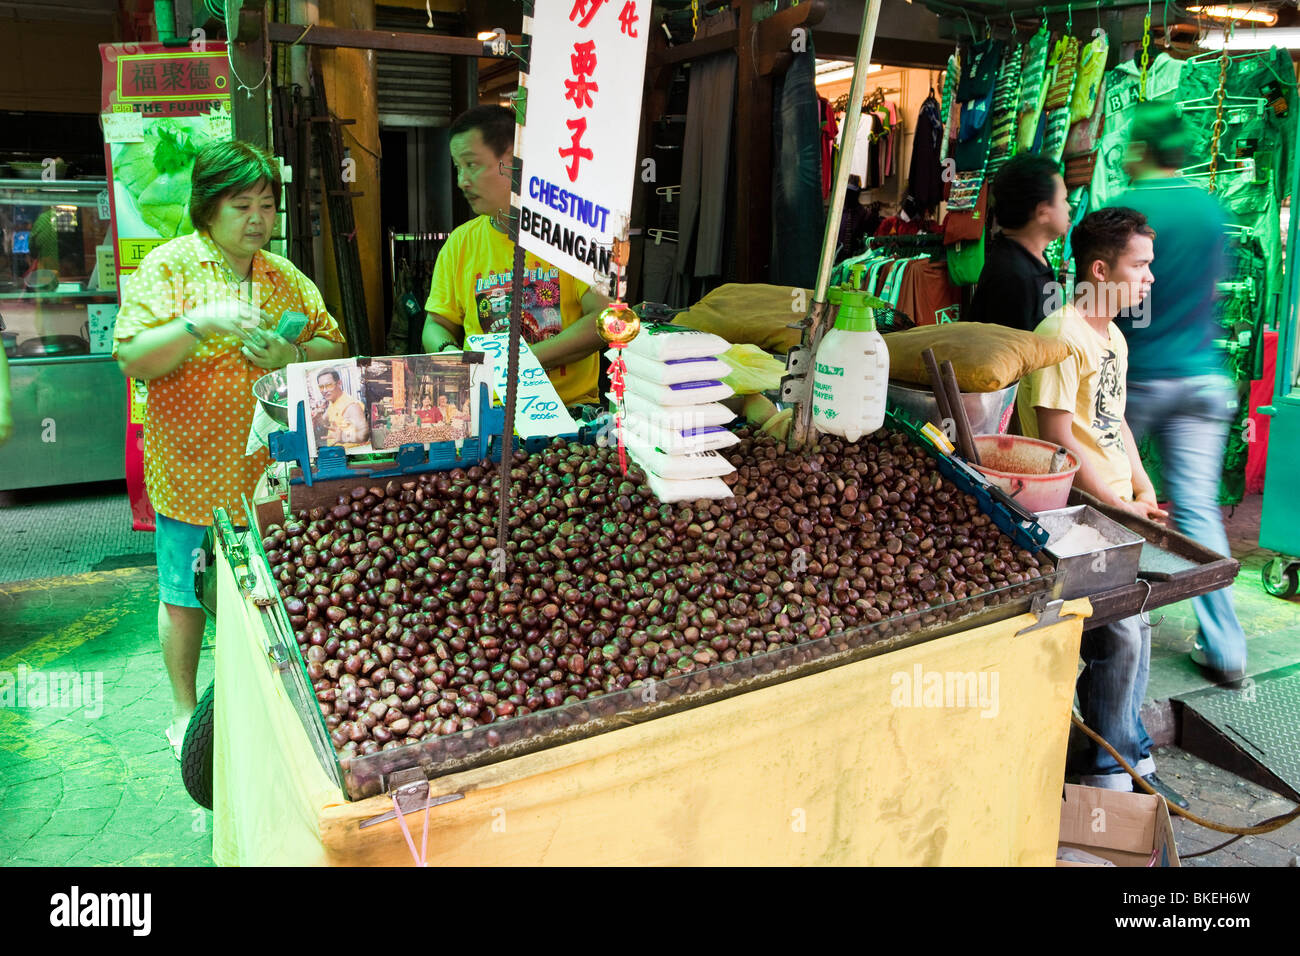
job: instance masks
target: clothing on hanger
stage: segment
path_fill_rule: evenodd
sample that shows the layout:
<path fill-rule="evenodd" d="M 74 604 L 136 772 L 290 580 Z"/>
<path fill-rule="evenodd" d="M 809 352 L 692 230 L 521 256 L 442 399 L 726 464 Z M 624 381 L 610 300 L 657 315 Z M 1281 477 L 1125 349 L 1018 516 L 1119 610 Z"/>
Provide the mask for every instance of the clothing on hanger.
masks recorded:
<path fill-rule="evenodd" d="M 941 163 L 947 158 L 952 140 L 956 133 L 956 121 L 955 112 L 957 107 L 956 90 L 960 77 L 960 64 L 958 54 L 953 54 L 948 60 L 943 89 L 941 105 L 941 116 L 944 126 L 944 136 L 941 148 L 940 159 Z"/>
<path fill-rule="evenodd" d="M 960 305 L 961 300 L 961 290 L 952 283 L 945 260 L 926 255 L 911 261 L 901 279 L 895 302 L 897 310 L 910 317 L 916 325 L 937 325 L 941 311 Z"/>
<path fill-rule="evenodd" d="M 1079 59 L 1079 44 L 1077 38 L 1066 35 L 1056 42 L 1049 64 L 1053 78 L 1043 107 L 1048 110 L 1067 109 L 1067 114 L 1072 101 Z"/>
<path fill-rule="evenodd" d="M 957 99 L 963 103 L 973 100 L 983 100 L 992 92 L 1002 56 L 1004 42 L 999 39 L 987 39 L 981 41 L 963 44 L 963 60 L 959 85 L 957 91 Z"/>
<path fill-rule="evenodd" d="M 1032 150 L 1038 131 L 1040 118 L 1047 93 L 1050 76 L 1047 65 L 1048 61 L 1050 36 L 1045 29 L 1035 34 L 1029 43 L 1024 67 L 1022 71 L 1021 92 L 1017 123 L 1017 145 L 1012 154 Z"/>
<path fill-rule="evenodd" d="M 1063 153 L 1069 128 L 1070 112 L 1068 107 L 1062 106 L 1050 112 L 1047 117 L 1041 154 L 1050 158 L 1059 163 Z"/>
<path fill-rule="evenodd" d="M 822 197 L 824 202 L 830 197 L 834 167 L 833 153 L 838 134 L 838 125 L 830 102 L 824 97 L 818 97 L 820 124 L 821 122 L 821 149 Z"/>
<path fill-rule="evenodd" d="M 1020 95 L 1022 47 L 1017 46 L 1008 50 L 998 77 L 992 110 L 988 167 L 988 175 L 993 176 L 1004 162 L 1012 155 L 1013 135 L 1016 127 L 1017 109 Z"/>
<path fill-rule="evenodd" d="M 1063 175 L 1067 188 L 1072 189 L 1086 187 L 1091 183 L 1095 169 L 1096 159 L 1096 153 L 1087 153 L 1077 156 L 1067 156 L 1064 163 L 1064 171 Z"/>
<path fill-rule="evenodd" d="M 939 102 L 930 94 L 923 103 L 918 113 L 913 142 L 913 149 L 908 172 L 908 190 L 916 199 L 920 208 L 926 211 L 936 209 L 943 198 L 942 165 L 941 157 L 944 134 Z"/>
<path fill-rule="evenodd" d="M 989 114 L 993 98 L 994 90 L 990 88 L 984 100 L 978 103 L 964 103 L 962 107 L 962 119 L 957 142 L 952 152 L 958 172 L 964 172 L 984 168 L 989 154 L 993 123 Z"/>
<path fill-rule="evenodd" d="M 1070 117 L 1073 124 L 1092 116 L 1101 92 L 1105 74 L 1105 65 L 1109 52 L 1109 40 L 1106 34 L 1102 33 L 1086 45 L 1080 54 L 1078 71 L 1076 75 L 1074 92 L 1070 102 Z"/>
<path fill-rule="evenodd" d="M 1128 185 L 1127 173 L 1124 167 L 1130 128 L 1136 105 L 1140 100 L 1140 68 L 1126 59 L 1106 76 L 1105 111 L 1102 134 L 1098 144 L 1096 167 L 1090 189 L 1091 209 L 1100 208 Z M 1173 100 L 1178 90 L 1184 63 L 1162 52 L 1149 64 L 1147 78 L 1147 100 Z"/>
<path fill-rule="evenodd" d="M 948 199 L 948 211 L 965 211 L 974 209 L 978 200 L 980 191 L 985 180 L 985 171 L 982 167 L 979 171 L 958 172 Z"/>
<path fill-rule="evenodd" d="M 895 159 L 899 141 L 900 116 L 898 107 L 895 102 L 886 100 L 883 105 L 887 127 L 885 138 L 886 142 L 881 152 L 882 172 L 882 180 L 895 175 Z"/>
<path fill-rule="evenodd" d="M 1088 158 L 1090 170 L 1094 160 L 1105 111 L 1106 78 L 1103 74 L 1096 90 L 1097 94 L 1093 101 L 1093 109 L 1090 115 L 1073 123 L 1068 133 L 1063 154 L 1067 159 L 1081 157 Z M 1070 115 L 1073 119 L 1074 113 L 1073 108 Z"/>

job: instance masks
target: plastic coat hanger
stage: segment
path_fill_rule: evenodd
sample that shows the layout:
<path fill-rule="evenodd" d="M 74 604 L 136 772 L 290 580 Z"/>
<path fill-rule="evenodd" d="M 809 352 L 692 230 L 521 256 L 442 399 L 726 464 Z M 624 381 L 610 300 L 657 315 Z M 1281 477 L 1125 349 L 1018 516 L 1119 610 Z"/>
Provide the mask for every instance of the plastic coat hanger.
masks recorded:
<path fill-rule="evenodd" d="M 1253 111 L 1257 117 L 1262 115 L 1268 101 L 1260 97 L 1249 97 L 1233 95 L 1225 95 L 1222 100 L 1222 104 L 1225 110 L 1249 109 Z M 1184 113 L 1218 109 L 1220 101 L 1217 92 L 1198 98 L 1174 103 L 1176 112 L 1180 115 Z"/>

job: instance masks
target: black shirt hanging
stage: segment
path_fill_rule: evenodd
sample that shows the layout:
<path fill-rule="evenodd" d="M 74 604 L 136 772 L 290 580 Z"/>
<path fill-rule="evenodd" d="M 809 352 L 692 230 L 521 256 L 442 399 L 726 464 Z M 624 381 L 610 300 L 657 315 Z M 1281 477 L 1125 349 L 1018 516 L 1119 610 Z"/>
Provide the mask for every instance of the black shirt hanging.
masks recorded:
<path fill-rule="evenodd" d="M 940 158 L 944 130 L 941 114 L 941 105 L 931 94 L 922 105 L 918 115 L 908 176 L 910 193 L 915 197 L 920 207 L 927 211 L 937 208 L 943 197 L 942 168 Z"/>

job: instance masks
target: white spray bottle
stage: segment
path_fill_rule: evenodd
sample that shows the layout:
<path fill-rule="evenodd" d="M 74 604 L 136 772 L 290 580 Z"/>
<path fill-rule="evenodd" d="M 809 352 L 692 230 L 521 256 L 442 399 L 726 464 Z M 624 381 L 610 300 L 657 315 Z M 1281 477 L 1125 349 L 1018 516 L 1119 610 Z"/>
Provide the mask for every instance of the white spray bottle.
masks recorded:
<path fill-rule="evenodd" d="M 883 337 L 876 329 L 871 303 L 880 301 L 866 293 L 852 288 L 830 290 L 830 302 L 839 302 L 839 311 L 833 328 L 825 334 L 817 350 L 812 384 L 813 424 L 819 431 L 840 436 L 852 443 L 882 427 L 885 415 L 889 366 L 889 356 Z"/>

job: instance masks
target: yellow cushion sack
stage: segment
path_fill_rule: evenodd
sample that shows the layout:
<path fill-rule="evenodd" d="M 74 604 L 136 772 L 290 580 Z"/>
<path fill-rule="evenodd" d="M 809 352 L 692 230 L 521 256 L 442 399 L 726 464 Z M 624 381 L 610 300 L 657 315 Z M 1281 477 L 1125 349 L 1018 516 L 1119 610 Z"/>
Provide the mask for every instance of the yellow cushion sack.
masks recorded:
<path fill-rule="evenodd" d="M 785 353 L 800 342 L 801 330 L 788 327 L 802 320 L 812 304 L 812 291 L 790 287 L 756 283 L 751 284 L 729 283 L 715 289 L 687 310 L 672 316 L 673 324 L 715 334 L 734 344 L 754 345 L 768 352 Z"/>
<path fill-rule="evenodd" d="M 890 358 L 890 377 L 901 382 L 930 388 L 931 382 L 922 354 L 927 348 L 932 349 L 937 362 L 952 361 L 959 388 L 964 392 L 988 392 L 1000 390 L 1039 369 L 1059 364 L 1069 355 L 1066 343 L 1024 331 L 986 323 L 958 322 L 931 326 L 922 326 L 884 336 Z"/>

